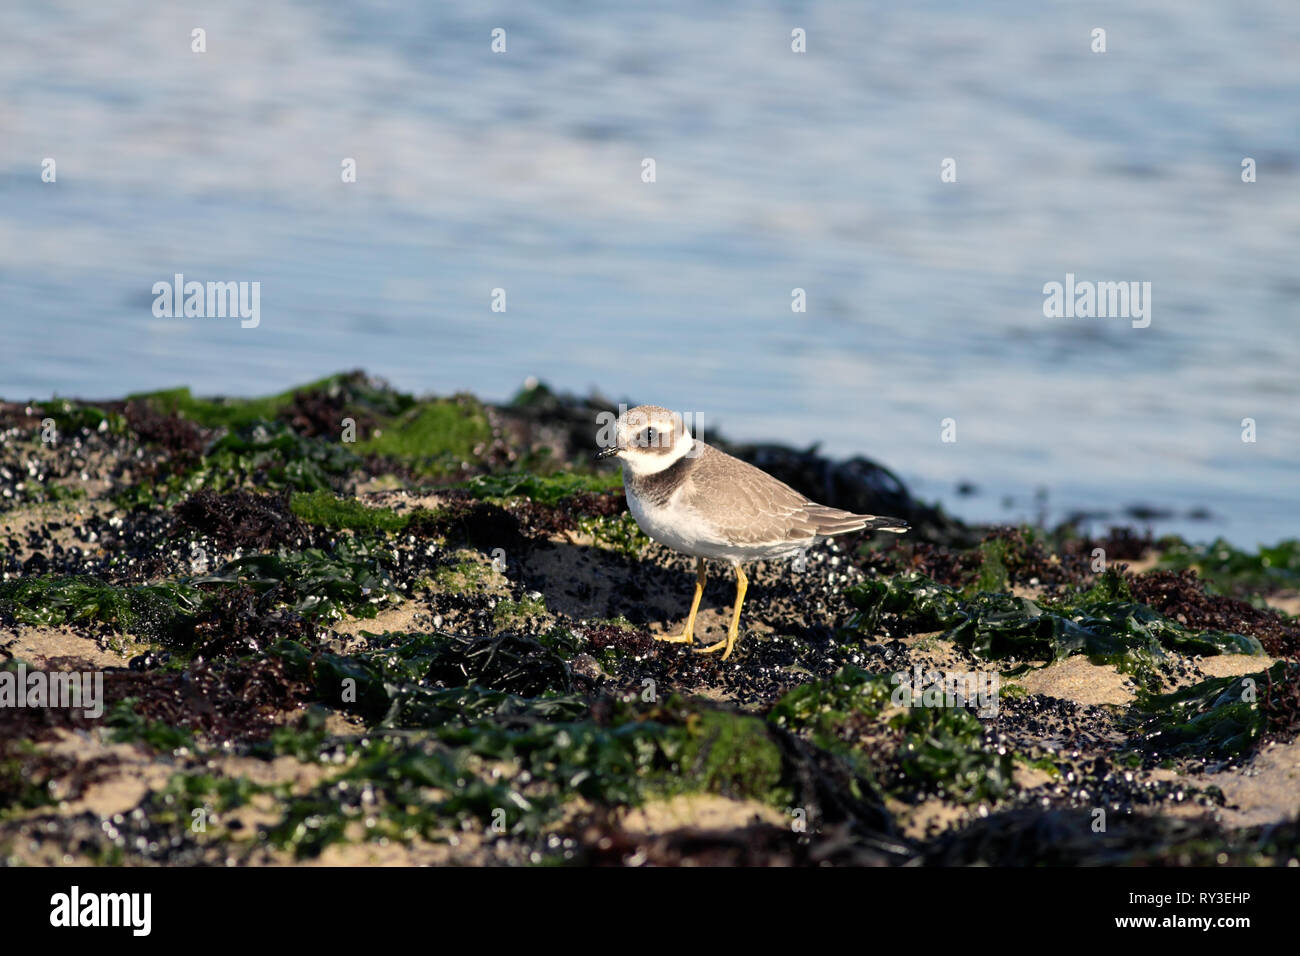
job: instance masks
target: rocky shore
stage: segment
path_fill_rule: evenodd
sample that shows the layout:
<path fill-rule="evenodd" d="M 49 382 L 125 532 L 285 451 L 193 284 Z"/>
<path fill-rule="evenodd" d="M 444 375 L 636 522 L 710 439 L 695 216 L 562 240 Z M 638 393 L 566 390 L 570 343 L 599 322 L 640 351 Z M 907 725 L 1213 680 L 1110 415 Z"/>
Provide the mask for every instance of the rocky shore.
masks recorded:
<path fill-rule="evenodd" d="M 1071 528 L 971 527 L 914 498 L 889 470 L 865 459 L 836 462 L 796 449 L 711 440 L 825 503 L 910 520 L 908 536 L 847 536 L 820 546 L 798 565 L 755 565 L 745 611 L 743 641 L 728 662 L 652 638 L 681 627 L 693 582 L 692 562 L 645 539 L 626 511 L 619 474 L 592 461 L 595 421 L 616 403 L 528 388 L 504 406 L 464 396 L 414 398 L 354 371 L 259 400 L 198 399 L 183 389 L 108 401 L 0 402 L 0 679 L 0 790 L 0 862 L 197 865 L 322 864 L 584 865 L 1223 864 L 1297 865 L 1300 860 L 1300 540 L 1245 553 L 1218 541 L 1206 547 L 1117 527 L 1098 539 Z M 32 698 L 31 675 L 100 674 L 102 713 Z M 696 639 L 708 643 L 724 632 L 732 584 L 715 573 L 706 592 Z"/>

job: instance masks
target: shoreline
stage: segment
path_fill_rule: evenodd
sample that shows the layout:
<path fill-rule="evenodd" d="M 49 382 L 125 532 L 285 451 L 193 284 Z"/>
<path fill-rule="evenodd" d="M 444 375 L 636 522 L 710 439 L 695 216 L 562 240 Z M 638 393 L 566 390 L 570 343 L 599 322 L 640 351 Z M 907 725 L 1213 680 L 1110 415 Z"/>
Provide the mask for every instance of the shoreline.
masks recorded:
<path fill-rule="evenodd" d="M 689 599 L 692 562 L 645 539 L 627 514 L 617 473 L 590 462 L 598 400 L 557 395 L 540 385 L 499 406 L 465 396 L 414 398 L 353 372 L 264 398 L 208 401 L 181 389 L 107 402 L 0 403 L 0 668 L 102 673 L 106 713 L 96 720 L 69 708 L 15 708 L 0 728 L 0 862 L 265 863 L 606 864 L 1152 864 L 1293 862 L 1300 854 L 1295 777 L 1300 760 L 1300 542 L 1256 551 L 1196 546 L 1119 527 L 1091 537 L 1068 528 L 970 526 L 915 498 L 889 469 L 862 458 L 839 462 L 779 445 L 714 442 L 828 504 L 906 518 L 915 530 L 903 538 L 840 537 L 810 550 L 806 566 L 754 564 L 741 645 L 726 664 L 654 638 L 679 626 Z M 899 673 L 941 686 L 955 675 L 997 687 L 992 710 L 938 697 L 901 709 L 895 698 Z M 704 644 L 725 628 L 730 582 L 711 574 L 696 633 Z M 1112 819 L 1105 841 L 1090 828 L 1098 806 Z M 53 417 L 58 441 L 39 440 Z"/>

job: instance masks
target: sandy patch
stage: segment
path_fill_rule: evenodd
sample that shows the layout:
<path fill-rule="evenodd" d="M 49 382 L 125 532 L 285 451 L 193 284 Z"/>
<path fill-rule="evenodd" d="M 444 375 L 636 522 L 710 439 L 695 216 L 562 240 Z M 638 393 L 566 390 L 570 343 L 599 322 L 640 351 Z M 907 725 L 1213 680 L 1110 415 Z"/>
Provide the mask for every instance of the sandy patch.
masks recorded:
<path fill-rule="evenodd" d="M 433 615 L 422 604 L 408 599 L 397 607 L 380 612 L 373 618 L 348 618 L 332 625 L 331 630 L 345 638 L 354 638 L 364 631 L 377 634 L 389 632 L 427 632 L 434 629 Z"/>
<path fill-rule="evenodd" d="M 1300 592 L 1282 592 L 1266 597 L 1267 604 L 1271 607 L 1278 609 L 1289 615 L 1296 616 L 1300 615 Z"/>
<path fill-rule="evenodd" d="M 1300 740 L 1285 744 L 1276 744 L 1263 748 L 1245 769 L 1231 770 L 1205 777 L 1205 782 L 1217 785 L 1224 793 L 1228 807 L 1221 814 L 1221 821 L 1230 826 L 1247 826 L 1278 822 L 1292 818 L 1300 811 Z"/>
<path fill-rule="evenodd" d="M 419 508 L 435 511 L 445 505 L 448 500 L 447 496 L 434 493 L 426 494 L 414 494 L 404 490 L 391 490 L 380 488 L 363 490 L 359 485 L 356 498 L 368 506 L 390 508 L 400 514 L 406 513 Z M 387 476 L 382 476 L 377 480 L 372 479 L 372 483 L 383 482 Z"/>
<path fill-rule="evenodd" d="M 117 510 L 111 502 L 81 499 L 77 500 L 28 505 L 0 515 L 0 531 L 6 537 L 15 537 L 21 545 L 13 554 L 21 562 L 33 552 L 27 547 L 28 533 L 33 530 L 49 530 L 47 526 L 55 522 L 61 527 L 51 531 L 48 539 L 42 538 L 40 551 L 48 551 L 56 544 L 66 549 L 81 547 L 89 557 L 104 553 L 98 543 L 87 543 L 77 537 L 75 529 L 92 518 L 109 514 Z"/>
<path fill-rule="evenodd" d="M 1058 778 L 1054 775 L 1040 768 L 1017 763 L 1013 768 L 1013 780 L 1016 786 L 1025 790 L 1029 790 L 1052 783 Z"/>
<path fill-rule="evenodd" d="M 130 659 L 149 650 L 149 644 L 135 642 L 128 637 L 115 637 L 109 640 L 102 640 L 79 634 L 67 627 L 29 627 L 23 626 L 16 637 L 7 637 L 0 633 L 0 647 L 17 658 L 43 668 L 50 659 L 69 657 L 86 661 L 94 668 L 126 667 Z"/>
<path fill-rule="evenodd" d="M 1181 776 L 1172 771 L 1152 771 L 1153 778 L 1175 780 L 1200 788 L 1216 786 L 1224 793 L 1225 807 L 1208 809 L 1190 804 L 1165 804 L 1152 808 L 1149 812 L 1186 817 L 1210 816 L 1227 827 L 1246 827 L 1284 822 L 1300 814 L 1300 740 L 1284 744 L 1267 745 L 1244 767 L 1232 768 L 1215 773 Z"/>
<path fill-rule="evenodd" d="M 722 686 L 711 686 L 699 688 L 693 691 L 693 696 L 719 703 L 725 703 L 734 701 L 737 695 L 733 689 Z"/>
<path fill-rule="evenodd" d="M 408 845 L 390 840 L 367 842 L 359 829 L 350 827 L 349 842 L 332 844 L 324 849 L 317 859 L 298 861 L 298 865 L 317 866 L 466 866 L 519 865 L 528 861 L 522 857 L 518 844 L 508 836 L 496 836 L 471 830 L 447 833 L 444 839 L 438 842 L 416 839 Z M 296 862 L 287 857 L 282 862 Z"/>
<path fill-rule="evenodd" d="M 941 639 L 942 630 L 911 635 L 899 639 L 907 648 L 909 659 L 928 671 L 940 671 L 946 674 L 964 673 L 980 670 L 992 673 L 994 668 L 987 664 L 981 664 L 966 650 L 952 641 Z"/>
<path fill-rule="evenodd" d="M 725 639 L 730 625 L 732 612 L 731 608 L 722 609 L 704 608 L 702 604 L 696 618 L 693 648 L 703 648 Z M 685 625 L 686 617 L 689 611 L 689 595 L 679 618 L 651 622 L 646 628 L 651 634 L 659 636 L 680 634 Z M 736 647 L 740 647 L 746 640 L 759 639 L 774 633 L 774 629 L 757 619 L 750 621 L 742 610 L 740 633 Z M 665 642 L 664 647 L 684 646 Z"/>
<path fill-rule="evenodd" d="M 895 816 L 896 821 L 906 837 L 917 840 L 924 840 L 968 822 L 973 818 L 975 811 L 970 808 L 948 802 L 936 797 L 930 797 L 917 804 L 908 804 L 893 798 L 886 799 L 886 806 Z"/>
<path fill-rule="evenodd" d="M 526 586 L 543 594 L 548 608 L 555 613 L 578 620 L 609 619 L 641 610 L 652 620 L 676 622 L 679 629 L 689 609 L 695 575 L 658 568 L 612 551 L 596 547 L 549 541 L 518 556 L 516 565 Z M 657 579 L 655 586 L 649 586 L 651 568 Z M 630 582 L 646 583 L 632 591 Z"/>
<path fill-rule="evenodd" d="M 1262 671 L 1276 663 L 1275 659 L 1265 656 L 1238 654 L 1226 654 L 1201 658 L 1196 661 L 1197 668 L 1208 677 L 1238 676 Z"/>
<path fill-rule="evenodd" d="M 118 762 L 107 770 L 105 779 L 89 784 L 78 799 L 59 803 L 58 810 L 59 815 L 73 815 L 87 811 L 101 817 L 129 813 L 151 791 L 163 787 L 170 776 L 180 768 L 175 764 L 133 744 L 106 742 L 98 732 L 60 730 L 58 739 L 45 748 L 52 754 L 72 756 L 83 764 L 98 758 L 110 758 Z M 44 808 L 40 812 L 50 812 Z"/>
<path fill-rule="evenodd" d="M 737 800 L 714 794 L 682 794 L 666 800 L 653 801 L 627 811 L 620 819 L 622 827 L 629 832 L 639 834 L 655 834 L 688 827 L 707 830 L 732 830 L 759 823 L 785 827 L 791 825 L 791 818 L 772 807 L 752 800 Z"/>
<path fill-rule="evenodd" d="M 1083 705 L 1128 705 L 1134 700 L 1137 688 L 1131 677 L 1122 673 L 1113 665 L 1094 665 L 1083 655 L 1073 655 L 1044 667 L 1028 672 L 1016 681 L 1030 693 L 1067 700 Z"/>
<path fill-rule="evenodd" d="M 1157 568 L 1163 556 L 1164 555 L 1153 549 L 1140 559 L 1116 562 L 1126 564 L 1130 573 L 1137 574 L 1143 573 Z"/>

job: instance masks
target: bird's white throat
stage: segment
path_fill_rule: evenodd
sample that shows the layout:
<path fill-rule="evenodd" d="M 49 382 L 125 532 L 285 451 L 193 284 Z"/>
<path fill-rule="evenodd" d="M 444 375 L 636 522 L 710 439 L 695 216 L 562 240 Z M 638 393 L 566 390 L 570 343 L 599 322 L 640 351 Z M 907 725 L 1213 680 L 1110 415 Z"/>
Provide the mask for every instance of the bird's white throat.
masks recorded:
<path fill-rule="evenodd" d="M 671 467 L 693 451 L 696 441 L 687 433 L 680 437 L 670 451 L 658 451 L 633 447 L 625 449 L 620 456 L 625 471 L 640 478 L 659 473 Z"/>

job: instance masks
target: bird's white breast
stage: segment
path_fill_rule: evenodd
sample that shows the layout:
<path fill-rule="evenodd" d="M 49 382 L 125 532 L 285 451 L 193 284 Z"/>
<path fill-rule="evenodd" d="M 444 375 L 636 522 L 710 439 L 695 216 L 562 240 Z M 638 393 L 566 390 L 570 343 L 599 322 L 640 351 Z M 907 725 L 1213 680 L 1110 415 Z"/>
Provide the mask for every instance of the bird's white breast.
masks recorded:
<path fill-rule="evenodd" d="M 670 548 L 693 556 L 714 557 L 724 557 L 718 552 L 719 536 L 697 512 L 681 503 L 682 489 L 678 489 L 665 504 L 661 505 L 640 498 L 625 484 L 625 489 L 630 512 L 641 528 L 649 537 Z"/>
<path fill-rule="evenodd" d="M 763 558 L 789 557 L 811 543 L 811 538 L 803 547 L 786 542 L 769 545 L 739 545 L 731 541 L 696 509 L 682 503 L 683 489 L 678 489 L 663 506 L 638 497 L 625 481 L 625 489 L 629 510 L 641 529 L 654 540 L 672 549 L 689 555 L 737 563 Z"/>

